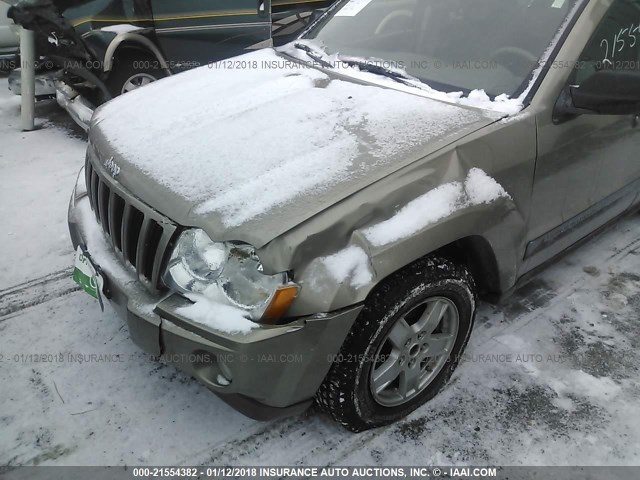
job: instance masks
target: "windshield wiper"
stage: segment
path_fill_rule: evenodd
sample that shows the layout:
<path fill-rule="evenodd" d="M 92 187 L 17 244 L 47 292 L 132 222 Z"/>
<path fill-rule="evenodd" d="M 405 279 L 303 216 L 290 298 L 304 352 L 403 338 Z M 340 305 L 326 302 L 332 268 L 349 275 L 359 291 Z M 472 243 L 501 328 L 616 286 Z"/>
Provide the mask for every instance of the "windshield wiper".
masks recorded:
<path fill-rule="evenodd" d="M 322 57 L 325 55 L 322 51 L 315 49 L 307 44 L 297 42 L 292 45 L 296 48 L 303 51 L 313 60 L 320 65 L 326 68 L 333 68 L 333 65 Z"/>
<path fill-rule="evenodd" d="M 417 87 L 421 82 L 416 78 L 409 75 L 402 70 L 386 67 L 382 65 L 386 60 L 374 58 L 364 58 L 341 55 L 337 55 L 337 60 L 347 65 L 357 67 L 363 71 L 386 77 L 410 87 Z M 295 42 L 292 47 L 303 51 L 313 60 L 320 65 L 326 68 L 334 68 L 335 66 L 326 59 L 326 53 L 305 43 Z"/>
<path fill-rule="evenodd" d="M 408 86 L 415 87 L 419 80 L 398 69 L 389 68 L 382 65 L 385 61 L 381 59 L 373 58 L 363 58 L 337 55 L 338 60 L 348 65 L 358 67 L 360 70 L 390 78 L 393 80 Z"/>

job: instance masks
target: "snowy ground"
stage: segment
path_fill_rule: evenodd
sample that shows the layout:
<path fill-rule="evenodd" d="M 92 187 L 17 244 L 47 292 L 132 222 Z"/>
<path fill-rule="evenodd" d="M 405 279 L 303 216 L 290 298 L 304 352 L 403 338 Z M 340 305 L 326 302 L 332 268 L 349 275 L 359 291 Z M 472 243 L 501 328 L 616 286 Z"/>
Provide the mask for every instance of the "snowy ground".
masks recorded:
<path fill-rule="evenodd" d="M 559 262 L 501 306 L 482 305 L 467 353 L 448 388 L 433 401 L 398 424 L 356 435 L 346 432 L 314 408 L 300 417 L 265 423 L 254 422 L 233 411 L 202 386 L 171 367 L 152 361 L 130 342 L 126 328 L 109 307 L 102 315 L 95 301 L 75 288 L 70 278 L 72 254 L 66 231 L 67 200 L 84 154 L 84 138 L 51 104 L 37 107 L 43 129 L 30 133 L 19 132 L 19 104 L 6 93 L 6 78 L 0 78 L 0 323 L 0 465 L 51 464 L 59 465 L 142 464 L 352 465 L 357 464 L 627 465 L 640 464 L 640 215 L 631 216 Z M 80 354 L 104 354 L 117 361 L 78 363 L 69 357 Z M 48 355 L 45 363 L 27 355 Z"/>

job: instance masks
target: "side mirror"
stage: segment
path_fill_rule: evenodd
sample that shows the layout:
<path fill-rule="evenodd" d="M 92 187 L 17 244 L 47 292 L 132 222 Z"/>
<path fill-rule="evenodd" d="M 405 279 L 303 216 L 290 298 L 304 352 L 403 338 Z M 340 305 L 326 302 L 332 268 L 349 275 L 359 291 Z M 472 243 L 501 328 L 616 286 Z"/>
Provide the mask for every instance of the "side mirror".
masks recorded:
<path fill-rule="evenodd" d="M 602 70 L 597 72 L 584 81 L 582 85 L 569 87 L 573 107 L 585 113 L 612 115 L 631 115 L 640 113 L 640 71 L 624 71 Z"/>
<path fill-rule="evenodd" d="M 589 114 L 614 115 L 635 115 L 640 114 L 640 71 L 625 71 L 601 70 L 591 76 L 578 86 L 568 86 L 562 92 L 556 103 L 553 114 L 553 121 L 557 124 L 568 121 L 580 115 Z"/>

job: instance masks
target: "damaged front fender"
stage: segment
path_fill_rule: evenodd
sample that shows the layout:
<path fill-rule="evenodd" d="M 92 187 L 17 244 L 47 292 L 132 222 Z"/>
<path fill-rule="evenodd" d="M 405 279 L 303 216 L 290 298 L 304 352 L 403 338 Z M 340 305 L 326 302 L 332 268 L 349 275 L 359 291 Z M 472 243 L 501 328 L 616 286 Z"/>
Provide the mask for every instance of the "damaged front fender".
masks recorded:
<path fill-rule="evenodd" d="M 523 116 L 517 121 L 497 122 L 428 157 L 416 162 L 360 191 L 272 242 L 263 249 L 266 257 L 288 259 L 302 290 L 288 315 L 295 316 L 332 311 L 362 302 L 381 281 L 411 263 L 444 247 L 469 238 L 479 239 L 489 248 L 479 254 L 493 257 L 478 259 L 480 265 L 496 263 L 496 288 L 506 292 L 515 282 L 522 262 L 532 185 L 527 179 L 532 178 L 536 159 L 535 116 Z"/>

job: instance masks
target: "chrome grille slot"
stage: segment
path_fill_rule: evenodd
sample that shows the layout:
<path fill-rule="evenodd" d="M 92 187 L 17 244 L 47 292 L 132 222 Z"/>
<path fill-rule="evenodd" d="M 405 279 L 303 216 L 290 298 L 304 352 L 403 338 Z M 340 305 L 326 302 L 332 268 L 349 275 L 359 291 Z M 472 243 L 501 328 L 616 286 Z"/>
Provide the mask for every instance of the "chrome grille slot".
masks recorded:
<path fill-rule="evenodd" d="M 91 191 L 91 184 L 92 178 L 93 168 L 91 164 L 87 159 L 85 166 L 85 184 L 87 188 L 88 196 L 92 208 L 93 210 L 93 200 L 90 193 Z"/>
<path fill-rule="evenodd" d="M 90 184 L 90 188 L 88 187 L 91 200 L 92 207 L 94 211 L 96 218 L 97 222 L 100 223 L 100 217 L 98 201 L 98 191 L 99 179 L 97 173 L 93 170 Z"/>
<path fill-rule="evenodd" d="M 178 227 L 160 214 L 123 190 L 121 186 L 102 173 L 87 159 L 85 175 L 89 200 L 98 222 L 117 255 L 127 267 L 135 271 L 142 283 L 150 290 L 155 292 L 162 288 L 160 278 L 163 266 Z"/>
<path fill-rule="evenodd" d="M 144 215 L 138 210 L 130 206 L 124 227 L 125 236 L 123 237 L 125 240 L 127 248 L 127 253 L 126 260 L 135 267 L 137 258 L 137 248 L 141 229 L 144 219 Z"/>
<path fill-rule="evenodd" d="M 136 258 L 136 269 L 143 279 L 152 280 L 153 267 L 156 251 L 163 233 L 163 229 L 154 221 L 145 218 L 141 231 Z"/>
<path fill-rule="evenodd" d="M 113 247 L 120 252 L 122 251 L 122 231 L 121 227 L 123 215 L 124 205 L 125 205 L 124 200 L 112 191 L 111 191 L 109 199 L 109 216 L 108 220 L 109 226 L 109 231 L 112 238 Z"/>
<path fill-rule="evenodd" d="M 100 181 L 98 183 L 98 208 L 100 219 L 103 229 L 107 235 L 110 235 L 108 218 L 109 214 L 109 193 L 107 185 L 104 182 Z"/>

